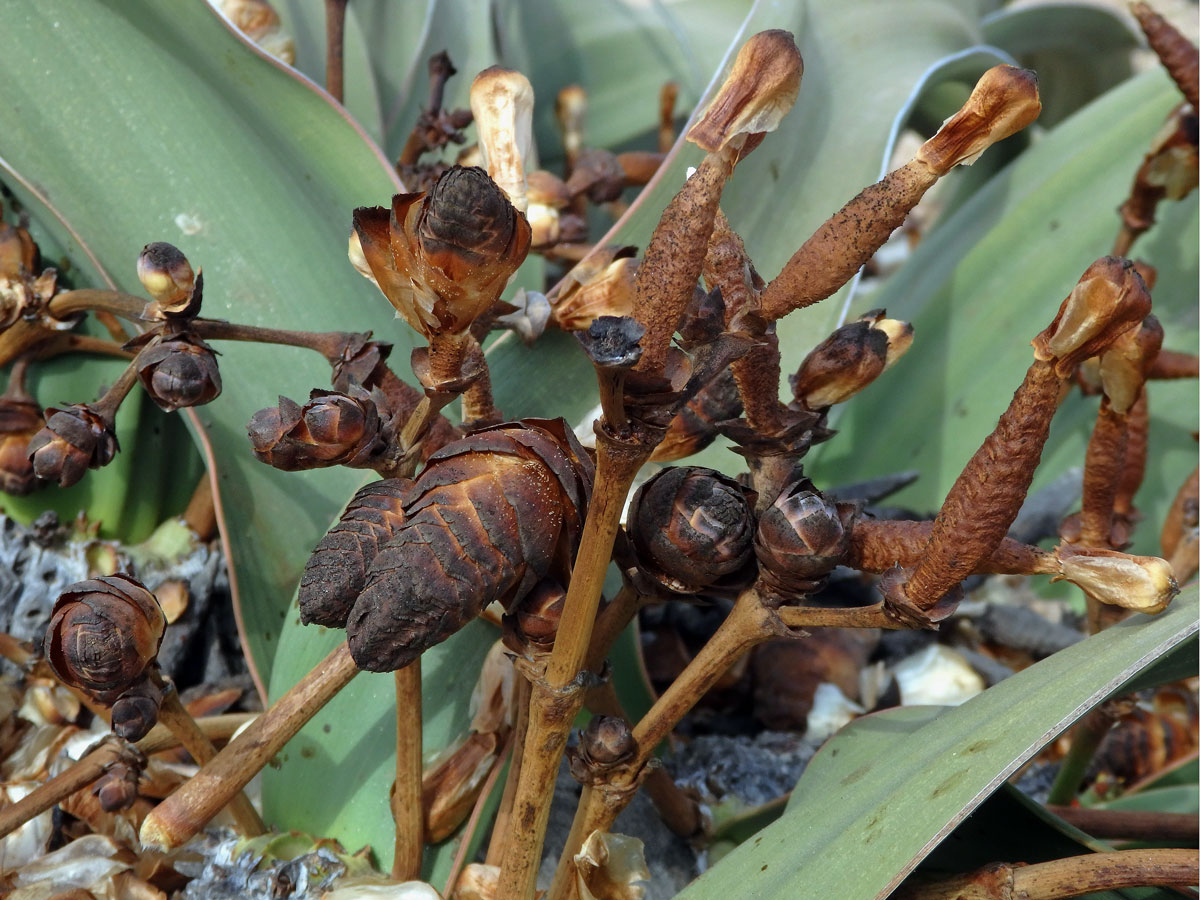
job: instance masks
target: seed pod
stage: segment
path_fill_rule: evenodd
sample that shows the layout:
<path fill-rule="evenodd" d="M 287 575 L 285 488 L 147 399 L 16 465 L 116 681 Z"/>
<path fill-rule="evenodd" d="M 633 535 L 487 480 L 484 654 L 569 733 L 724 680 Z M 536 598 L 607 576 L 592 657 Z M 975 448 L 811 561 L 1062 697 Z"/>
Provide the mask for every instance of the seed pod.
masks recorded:
<path fill-rule="evenodd" d="M 796 401 L 809 409 L 825 408 L 845 401 L 866 387 L 903 355 L 911 345 L 913 332 L 911 324 L 886 318 L 884 310 L 875 310 L 838 329 L 806 356 L 798 371 L 789 379 Z"/>
<path fill-rule="evenodd" d="M 427 193 L 395 195 L 391 211 L 379 207 L 355 209 L 354 225 L 366 263 L 386 297 L 414 329 L 428 338 L 435 334 L 461 334 L 494 303 L 527 254 L 531 236 L 529 224 L 482 169 L 456 166 L 445 173 Z"/>
<path fill-rule="evenodd" d="M 119 448 L 117 440 L 110 424 L 85 404 L 74 404 L 62 409 L 52 407 L 45 410 L 46 425 L 29 441 L 27 452 L 37 477 L 56 482 L 61 486 L 68 487 L 78 482 L 89 468 L 99 468 L 111 462 Z"/>
<path fill-rule="evenodd" d="M 197 315 L 200 311 L 202 293 L 202 277 L 193 270 L 185 255 L 175 246 L 165 242 L 154 242 L 145 246 L 139 255 L 137 262 L 138 277 L 146 291 L 154 298 L 154 303 L 147 313 L 150 318 L 189 317 Z"/>
<path fill-rule="evenodd" d="M 222 387 L 215 351 L 199 338 L 181 332 L 166 337 L 160 342 L 140 352 L 137 357 L 137 373 L 147 393 L 155 404 L 167 412 L 206 404 L 220 395 Z"/>
<path fill-rule="evenodd" d="M 55 674 L 62 682 L 85 692 L 101 703 L 110 705 L 140 678 L 156 657 L 166 626 L 166 619 L 154 595 L 133 578 L 122 573 L 83 581 L 70 586 L 57 598 L 44 641 L 44 655 Z"/>
<path fill-rule="evenodd" d="M 605 246 L 592 253 L 567 273 L 552 309 L 551 317 L 560 328 L 567 331 L 585 331 L 595 319 L 603 316 L 629 316 L 633 308 L 634 279 L 638 264 L 635 246 Z"/>
<path fill-rule="evenodd" d="M 121 694 L 112 705 L 111 723 L 114 734 L 128 741 L 137 741 L 146 736 L 156 723 L 163 696 L 162 689 L 149 677 L 145 673 L 135 683 Z"/>
<path fill-rule="evenodd" d="M 567 749 L 568 766 L 573 777 L 582 784 L 595 784 L 604 780 L 606 775 L 618 767 L 632 761 L 637 753 L 638 746 L 628 722 L 617 716 L 597 715 L 592 718 L 585 729 L 580 733 L 578 746 Z"/>
<path fill-rule="evenodd" d="M 383 424 L 374 398 L 361 389 L 352 387 L 349 394 L 318 390 L 311 391 L 309 402 L 302 406 L 281 395 L 278 406 L 257 411 L 247 427 L 256 458 L 285 472 L 339 465 L 354 467 L 370 467 L 372 460 L 384 447 Z"/>
<path fill-rule="evenodd" d="M 754 494 L 720 472 L 700 467 L 676 467 L 663 470 L 640 487 L 631 500 L 627 516 L 627 529 L 639 572 L 659 588 L 675 594 L 692 595 L 714 585 L 730 589 L 746 584 L 753 576 Z"/>
<path fill-rule="evenodd" d="M 649 459 L 653 462 L 671 462 L 699 452 L 712 443 L 718 433 L 718 423 L 735 418 L 742 412 L 742 404 L 732 370 L 726 367 L 709 384 L 687 403 L 681 411 L 673 418 L 663 438 Z"/>
<path fill-rule="evenodd" d="M 789 482 L 771 505 L 760 515 L 754 545 L 760 568 L 760 582 L 765 588 L 786 598 L 793 598 L 816 592 L 822 581 L 849 553 L 850 524 L 857 509 L 855 504 L 831 501 L 814 488 L 812 483 L 801 475 Z"/>
<path fill-rule="evenodd" d="M 298 597 L 302 623 L 344 628 L 352 606 L 364 586 L 368 569 L 379 551 L 404 523 L 402 501 L 412 482 L 406 479 L 385 479 L 365 485 L 354 495 L 340 519 L 321 540 L 306 563 L 300 584 Z"/>
<path fill-rule="evenodd" d="M 405 666 L 427 649 L 457 631 L 492 601 L 500 601 L 509 611 L 545 576 L 566 580 L 581 531 L 593 478 L 592 462 L 562 420 L 525 420 L 484 429 L 436 451 L 404 501 L 405 523 L 375 559 L 347 624 L 351 653 L 360 668 L 386 672 Z"/>
<path fill-rule="evenodd" d="M 35 475 L 28 448 L 31 440 L 39 431 L 43 423 L 40 407 L 34 402 L 0 397 L 0 492 L 18 496 L 28 494 L 45 484 Z"/>

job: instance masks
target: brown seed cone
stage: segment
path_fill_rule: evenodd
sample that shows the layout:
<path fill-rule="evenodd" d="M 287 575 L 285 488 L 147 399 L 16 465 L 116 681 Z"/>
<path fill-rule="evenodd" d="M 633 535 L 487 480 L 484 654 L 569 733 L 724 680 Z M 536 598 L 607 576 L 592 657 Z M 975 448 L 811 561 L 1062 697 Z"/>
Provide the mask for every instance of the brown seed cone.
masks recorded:
<path fill-rule="evenodd" d="M 140 381 L 153 402 L 167 412 L 206 404 L 220 395 L 222 387 L 215 351 L 203 341 L 184 332 L 167 336 L 160 342 L 137 355 L 137 371 Z"/>
<path fill-rule="evenodd" d="M 1144 2 L 1131 3 L 1131 9 L 1151 46 L 1194 110 L 1200 110 L 1200 53 L 1195 45 L 1169 22 Z"/>
<path fill-rule="evenodd" d="M 444 173 L 427 193 L 395 195 L 390 212 L 382 208 L 355 209 L 354 224 L 367 265 L 385 296 L 416 331 L 428 338 L 435 334 L 462 334 L 474 320 L 492 306 L 528 252 L 531 236 L 529 224 L 482 168 L 456 166 Z"/>
<path fill-rule="evenodd" d="M 565 601 L 566 591 L 556 579 L 543 579 L 515 604 L 515 608 L 504 616 L 502 622 L 504 629 L 503 640 L 506 647 L 516 653 L 523 655 L 533 652 L 547 652 L 552 650 Z"/>
<path fill-rule="evenodd" d="M 166 618 L 154 595 L 133 578 L 122 573 L 78 582 L 63 592 L 56 601 L 44 640 L 44 655 L 54 673 L 62 682 L 85 692 L 101 703 L 109 705 L 140 679 L 155 659 L 166 628 Z"/>
<path fill-rule="evenodd" d="M 540 580 L 550 575 L 565 581 L 581 531 L 593 477 L 592 462 L 562 420 L 524 420 L 479 431 L 452 443 L 434 454 L 405 500 L 406 523 L 376 557 L 346 625 L 351 652 L 358 667 L 373 671 L 390 671 L 407 665 L 426 649 L 450 636 L 495 599 L 510 609 Z"/>
<path fill-rule="evenodd" d="M 905 353 L 911 345 L 913 330 L 910 324 L 885 318 L 886 310 L 874 310 L 836 330 L 805 357 L 796 373 L 789 379 L 796 402 L 808 409 L 819 409 L 843 402 L 865 388 Z"/>
<path fill-rule="evenodd" d="M 330 362 L 333 368 L 331 382 L 334 389 L 340 392 L 347 392 L 353 383 L 369 391 L 382 383 L 388 370 L 386 361 L 394 347 L 390 342 L 371 340 L 371 332 L 349 334 L 338 358 Z"/>
<path fill-rule="evenodd" d="M 674 594 L 691 595 L 718 584 L 734 590 L 753 579 L 754 495 L 735 481 L 710 468 L 680 467 L 663 470 L 640 487 L 631 500 L 627 515 L 627 530 L 639 572 L 655 587 Z"/>
<path fill-rule="evenodd" d="M 35 402 L 0 398 L 0 492 L 12 495 L 27 495 L 46 483 L 36 476 L 29 455 L 28 447 L 31 440 L 39 431 L 43 423 L 41 409 Z"/>
<path fill-rule="evenodd" d="M 920 562 L 933 529 L 933 521 L 890 520 L 878 520 L 864 516 L 855 517 L 850 535 L 850 547 L 843 565 L 865 572 L 881 574 L 894 567 L 912 568 Z M 977 564 L 972 574 L 1054 574 L 1058 571 L 1052 554 L 1033 546 L 1005 537 L 991 554 Z"/>
<path fill-rule="evenodd" d="M 139 740 L 147 735 L 157 722 L 158 714 L 163 698 L 162 689 L 150 678 L 144 674 L 136 682 L 122 693 L 112 704 L 112 731 L 119 737 L 131 742 Z"/>
<path fill-rule="evenodd" d="M 573 777 L 582 784 L 592 785 L 604 782 L 613 770 L 634 760 L 638 747 L 629 723 L 619 716 L 598 715 L 592 717 L 586 728 L 580 732 L 578 744 L 566 751 L 569 769 Z"/>
<path fill-rule="evenodd" d="M 760 514 L 753 548 L 759 563 L 759 580 L 764 589 L 788 599 L 798 598 L 816 591 L 830 572 L 843 561 L 849 549 L 850 524 L 857 511 L 856 504 L 831 501 L 814 488 L 812 483 L 801 475 L 790 479 L 773 503 Z"/>
<path fill-rule="evenodd" d="M 969 461 L 947 495 L 934 524 L 925 553 L 912 572 L 905 590 L 909 602 L 922 609 L 930 609 L 998 548 L 1024 500 L 1049 432 L 1051 419 L 1061 399 L 1066 382 L 1055 373 L 1053 363 L 1038 360 L 1033 363 L 998 424 Z"/>
<path fill-rule="evenodd" d="M 286 472 L 338 465 L 369 467 L 386 443 L 379 411 L 374 399 L 361 389 L 353 388 L 350 394 L 312 390 L 309 402 L 302 407 L 286 397 L 280 397 L 278 406 L 257 411 L 247 427 L 254 454 L 259 460 Z"/>
<path fill-rule="evenodd" d="M 116 437 L 109 424 L 86 404 L 74 404 L 65 408 L 47 408 L 45 412 L 46 424 L 29 442 L 27 451 L 37 477 L 68 487 L 78 482 L 89 468 L 99 468 L 111 462 L 119 448 Z"/>
<path fill-rule="evenodd" d="M 722 370 L 709 384 L 687 403 L 671 421 L 663 438 L 650 457 L 651 462 L 665 463 L 675 461 L 699 452 L 711 444 L 718 434 L 717 424 L 738 417 L 742 411 L 742 404 L 731 367 Z"/>
<path fill-rule="evenodd" d="M 404 523 L 403 499 L 413 483 L 407 479 L 384 479 L 366 485 L 355 494 L 339 520 L 320 541 L 306 563 L 299 588 L 298 599 L 302 622 L 343 629 L 354 602 L 365 584 L 367 572 L 379 551 Z"/>

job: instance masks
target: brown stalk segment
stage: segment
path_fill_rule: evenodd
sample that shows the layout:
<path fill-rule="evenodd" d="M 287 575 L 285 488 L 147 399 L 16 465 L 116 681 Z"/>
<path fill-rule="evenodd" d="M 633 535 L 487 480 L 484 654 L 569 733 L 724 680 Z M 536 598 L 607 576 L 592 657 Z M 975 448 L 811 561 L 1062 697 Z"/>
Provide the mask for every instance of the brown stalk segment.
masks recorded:
<path fill-rule="evenodd" d="M 419 658 L 407 666 L 395 671 L 394 676 L 397 707 L 396 723 L 397 727 L 396 776 L 391 795 L 391 808 L 396 829 L 392 873 L 393 880 L 403 882 L 419 878 L 424 845 L 424 830 L 422 796 L 422 724 L 421 667 Z"/>
<path fill-rule="evenodd" d="M 1124 459 L 1113 504 L 1113 511 L 1125 533 L 1119 543 L 1124 543 L 1132 530 L 1132 523 L 1137 515 L 1133 499 L 1143 480 L 1148 456 L 1149 416 L 1147 392 L 1144 387 L 1126 416 L 1126 438 Z"/>
<path fill-rule="evenodd" d="M 665 159 L 665 153 L 649 151 L 631 151 L 625 153 L 617 154 L 616 159 L 624 175 L 626 184 L 633 186 L 646 185 L 654 175 Z"/>
<path fill-rule="evenodd" d="M 1055 373 L 1053 361 L 1035 360 L 992 434 L 988 436 L 952 486 L 935 521 L 924 556 L 913 571 L 905 589 L 910 603 L 927 610 L 976 569 L 999 545 L 1024 501 L 1066 381 Z"/>
<path fill-rule="evenodd" d="M 773 322 L 791 312 L 814 304 L 831 295 L 849 280 L 899 226 L 928 189 L 938 180 L 939 174 L 920 158 L 911 161 L 862 191 L 825 222 L 792 256 L 777 277 L 770 282 L 761 294 L 762 315 Z"/>
<path fill-rule="evenodd" d="M 643 353 L 635 369 L 648 374 L 660 374 L 664 370 L 671 338 L 693 294 L 703 263 L 723 187 L 733 168 L 731 156 L 721 153 L 710 153 L 665 209 L 636 274 L 633 316 L 646 330 L 641 345 Z"/>
<path fill-rule="evenodd" d="M 761 341 L 754 350 L 733 363 L 731 367 L 748 423 L 756 431 L 764 435 L 773 435 L 783 431 L 785 410 L 778 397 L 781 374 L 781 357 L 776 334 L 763 332 L 753 336 Z M 719 288 L 725 304 L 725 323 L 727 328 L 740 313 L 756 313 L 759 305 L 758 290 L 755 285 L 753 269 L 742 240 L 732 229 L 724 213 L 718 209 L 703 268 L 704 279 L 709 288 Z"/>
<path fill-rule="evenodd" d="M 846 566 L 870 573 L 882 573 L 895 566 L 910 568 L 917 565 L 923 556 L 934 526 L 933 521 L 880 520 L 859 517 L 854 523 L 850 537 L 850 551 L 844 562 Z M 1058 568 L 1053 555 L 1036 547 L 1005 537 L 991 554 L 976 565 L 971 574 L 1057 574 Z"/>
<path fill-rule="evenodd" d="M 1131 10 L 1143 31 L 1150 45 L 1194 110 L 1200 110 L 1200 55 L 1195 45 L 1169 22 L 1144 2 L 1131 3 Z"/>
<path fill-rule="evenodd" d="M 1106 396 L 1101 403 L 1087 450 L 1085 460 L 1079 538 L 1073 542 L 1089 547 L 1109 547 L 1113 523 L 1113 511 L 1121 475 L 1125 462 L 1127 441 L 1126 416 L 1114 412 Z"/>
<path fill-rule="evenodd" d="M 1147 379 L 1169 379 L 1192 378 L 1200 377 L 1200 357 L 1194 354 L 1163 349 L 1149 366 L 1146 375 Z"/>

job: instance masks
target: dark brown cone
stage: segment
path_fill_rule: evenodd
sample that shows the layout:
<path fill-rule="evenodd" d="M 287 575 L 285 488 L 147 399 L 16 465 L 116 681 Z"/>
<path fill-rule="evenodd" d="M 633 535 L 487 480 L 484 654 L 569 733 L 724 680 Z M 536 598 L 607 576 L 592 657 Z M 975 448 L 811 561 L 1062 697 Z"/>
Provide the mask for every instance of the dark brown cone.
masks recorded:
<path fill-rule="evenodd" d="M 853 504 L 830 501 L 814 488 L 811 482 L 801 476 L 789 481 L 777 498 L 760 516 L 754 546 L 760 568 L 760 581 L 764 587 L 787 598 L 795 598 L 815 592 L 821 585 L 822 581 L 845 557 L 849 550 L 849 522 L 856 509 Z"/>
<path fill-rule="evenodd" d="M 617 716 L 596 715 L 592 718 L 585 729 L 580 733 L 578 746 L 567 750 L 568 765 L 574 778 L 582 784 L 595 784 L 602 780 L 606 774 L 616 768 L 633 760 L 637 752 L 637 744 L 629 725 L 624 719 Z"/>
<path fill-rule="evenodd" d="M 101 808 L 108 813 L 130 808 L 137 798 L 139 781 L 147 759 L 133 746 L 128 746 L 120 759 L 110 767 L 92 788 L 92 794 L 96 796 Z"/>
<path fill-rule="evenodd" d="M 146 736 L 157 722 L 158 713 L 162 700 L 162 690 L 149 678 L 144 676 L 119 696 L 112 705 L 112 729 L 114 734 L 130 742 L 135 742 Z"/>
<path fill-rule="evenodd" d="M 746 583 L 753 577 L 754 501 L 753 493 L 717 471 L 699 467 L 679 467 L 664 470 L 642 486 L 633 497 L 628 511 L 627 528 L 639 571 L 660 588 L 675 594 L 695 594 L 721 581 L 733 588 Z"/>
<path fill-rule="evenodd" d="M 365 485 L 353 497 L 339 520 L 321 540 L 306 563 L 300 584 L 298 598 L 302 623 L 344 628 L 352 606 L 364 586 L 368 569 L 380 550 L 404 523 L 403 498 L 413 483 L 407 479 L 385 479 Z"/>
<path fill-rule="evenodd" d="M 463 626 L 489 603 L 498 600 L 509 610 L 542 578 L 552 576 L 565 581 L 579 539 L 594 476 L 591 461 L 562 420 L 524 420 L 481 430 L 444 447 L 433 455 L 404 502 L 405 524 L 375 558 L 346 626 L 351 652 L 358 667 L 373 671 L 390 671 L 404 666 Z"/>
<path fill-rule="evenodd" d="M 27 495 L 46 483 L 36 476 L 29 454 L 29 443 L 41 428 L 43 421 L 40 408 L 36 403 L 11 399 L 0 401 L 0 492 L 12 495 Z"/>
<path fill-rule="evenodd" d="M 184 333 L 178 333 L 139 353 L 137 360 L 137 374 L 148 395 L 156 405 L 168 412 L 206 404 L 220 395 L 222 386 L 214 350 L 203 341 Z"/>
<path fill-rule="evenodd" d="M 118 449 L 116 436 L 103 418 L 85 404 L 75 404 L 62 409 L 50 407 L 45 411 L 46 425 L 30 440 L 27 451 L 37 477 L 50 481 L 56 481 L 61 487 L 68 487 L 78 482 L 89 468 L 99 468 L 111 462 Z"/>
<path fill-rule="evenodd" d="M 309 402 L 302 407 L 281 395 L 278 407 L 263 409 L 256 413 L 249 424 L 248 431 L 256 458 L 278 469 L 291 471 L 340 465 L 359 467 L 369 466 L 371 460 L 383 447 L 382 424 L 375 400 L 362 389 L 352 388 L 353 395 L 313 389 Z"/>
<path fill-rule="evenodd" d="M 392 343 L 370 340 L 370 332 L 348 335 L 339 358 L 333 362 L 332 385 L 339 392 L 347 392 L 353 383 L 367 390 L 382 384 L 387 367 L 386 361 L 392 351 Z"/>
<path fill-rule="evenodd" d="M 530 652 L 547 652 L 552 650 L 566 595 L 565 590 L 557 580 L 548 578 L 540 581 L 516 604 L 514 609 L 503 617 L 504 634 L 503 638 L 505 646 L 516 653 L 523 654 Z"/>
<path fill-rule="evenodd" d="M 101 703 L 110 705 L 142 676 L 155 659 L 166 628 L 166 619 L 154 595 L 130 576 L 118 574 L 78 582 L 63 592 L 56 601 L 44 640 L 44 655 L 55 674 L 63 683 L 84 691 Z"/>
<path fill-rule="evenodd" d="M 870 384 L 911 345 L 912 326 L 884 319 L 885 311 L 875 310 L 839 328 L 805 357 L 797 373 L 789 378 L 795 400 L 806 408 L 817 409 L 843 402 Z"/>

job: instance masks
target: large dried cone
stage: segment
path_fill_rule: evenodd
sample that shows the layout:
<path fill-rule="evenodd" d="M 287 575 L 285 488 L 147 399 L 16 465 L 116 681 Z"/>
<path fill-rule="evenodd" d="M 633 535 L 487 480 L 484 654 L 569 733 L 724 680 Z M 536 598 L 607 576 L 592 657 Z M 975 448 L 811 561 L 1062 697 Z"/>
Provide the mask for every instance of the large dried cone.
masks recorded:
<path fill-rule="evenodd" d="M 28 445 L 44 424 L 40 408 L 35 402 L 16 399 L 0 399 L 0 492 L 12 495 L 27 495 L 46 483 L 36 476 L 29 456 Z"/>
<path fill-rule="evenodd" d="M 510 609 L 541 579 L 551 575 L 565 582 L 582 529 L 593 478 L 592 462 L 562 420 L 523 420 L 486 429 L 449 444 L 433 455 L 404 503 L 405 524 L 376 557 L 346 625 L 351 652 L 359 668 L 386 672 L 402 667 L 462 627 L 494 600 Z"/>
<path fill-rule="evenodd" d="M 826 577 L 848 554 L 851 521 L 857 510 L 856 504 L 832 501 L 819 492 L 808 479 L 801 476 L 790 479 L 773 503 L 761 513 L 755 538 L 754 549 L 759 561 L 759 579 L 764 588 L 785 598 L 796 598 L 815 592 Z"/>
<path fill-rule="evenodd" d="M 78 582 L 65 590 L 56 601 L 44 641 L 44 654 L 56 676 L 64 683 L 82 690 L 103 704 L 110 705 L 123 693 L 136 683 L 155 659 L 166 628 L 166 618 L 154 595 L 138 582 L 127 575 L 117 574 Z"/>
<path fill-rule="evenodd" d="M 318 390 L 311 391 L 309 402 L 302 406 L 285 397 L 280 396 L 278 406 L 261 410 L 252 417 L 248 431 L 254 454 L 259 460 L 284 471 L 290 471 L 338 465 L 365 467 L 380 452 L 385 441 L 382 422 L 375 400 L 363 390 L 352 386 L 349 394 Z"/>
<path fill-rule="evenodd" d="M 1089 596 L 1098 602 L 1149 614 L 1155 614 L 1164 610 L 1179 590 L 1171 566 L 1165 560 L 1153 557 L 1133 556 L 1111 550 L 1078 548 L 1061 545 L 1055 552 L 1061 567 L 1061 575 L 1057 577 L 1075 584 Z"/>
<path fill-rule="evenodd" d="M 874 310 L 839 328 L 805 357 L 797 372 L 790 380 L 795 400 L 809 409 L 817 409 L 843 402 L 862 390 L 899 359 L 911 346 L 913 335 L 912 325 L 901 321 L 885 318 L 885 310 Z"/>
<path fill-rule="evenodd" d="M 209 403 L 221 393 L 222 385 L 214 350 L 202 340 L 186 333 L 176 333 L 139 353 L 137 359 L 137 374 L 148 395 L 156 405 L 168 412 Z"/>
<path fill-rule="evenodd" d="M 649 580 L 648 588 L 659 588 L 673 594 L 694 595 L 716 584 L 735 588 L 753 579 L 754 493 L 713 469 L 698 467 L 667 468 L 640 487 L 631 500 L 627 516 L 627 530 L 640 575 Z"/>
<path fill-rule="evenodd" d="M 48 408 L 45 412 L 46 424 L 30 441 L 27 451 L 37 476 L 48 481 L 56 481 L 61 487 L 68 487 L 78 482 L 89 468 L 99 468 L 111 462 L 118 449 L 117 439 L 109 423 L 86 404 L 75 404 L 64 408 Z"/>
<path fill-rule="evenodd" d="M 407 479 L 385 479 L 365 485 L 354 495 L 340 519 L 319 542 L 306 563 L 300 584 L 298 598 L 302 623 L 344 628 L 352 606 L 365 584 L 367 571 L 380 550 L 403 524 L 405 520 L 402 502 L 412 483 Z"/>
<path fill-rule="evenodd" d="M 362 257 L 380 289 L 410 326 L 425 336 L 462 333 L 495 302 L 528 252 L 531 234 L 526 218 L 513 207 L 504 193 L 481 168 L 457 166 L 447 171 L 427 193 L 395 195 L 391 210 L 377 207 L 355 209 L 354 222 Z"/>

